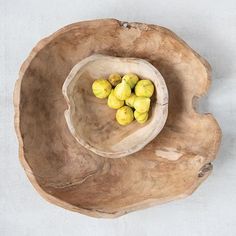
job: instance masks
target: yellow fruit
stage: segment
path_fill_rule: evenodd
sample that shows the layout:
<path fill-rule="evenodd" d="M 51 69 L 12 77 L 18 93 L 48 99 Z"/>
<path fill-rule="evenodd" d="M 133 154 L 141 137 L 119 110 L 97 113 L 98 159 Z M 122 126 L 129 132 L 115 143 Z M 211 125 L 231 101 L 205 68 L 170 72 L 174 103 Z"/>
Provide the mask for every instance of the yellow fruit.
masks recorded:
<path fill-rule="evenodd" d="M 136 110 L 141 113 L 144 113 L 148 111 L 150 107 L 150 98 L 144 97 L 136 97 L 134 102 L 134 106 L 135 110 Z"/>
<path fill-rule="evenodd" d="M 134 116 L 137 122 L 139 122 L 141 124 L 145 123 L 147 121 L 148 117 L 148 112 L 142 113 L 141 113 L 136 110 L 134 112 Z"/>
<path fill-rule="evenodd" d="M 114 93 L 116 97 L 120 100 L 124 100 L 128 98 L 131 94 L 131 89 L 129 85 L 124 81 L 123 81 L 117 85 L 114 90 Z"/>
<path fill-rule="evenodd" d="M 150 97 L 152 96 L 154 91 L 154 87 L 153 83 L 149 80 L 140 80 L 137 84 L 135 88 L 135 92 L 136 96 L 145 97 Z"/>
<path fill-rule="evenodd" d="M 125 100 L 126 105 L 129 105 L 127 106 L 133 107 L 134 105 L 134 101 L 136 97 L 137 96 L 133 93 L 131 93 L 130 97 Z"/>
<path fill-rule="evenodd" d="M 97 79 L 99 80 L 95 80 L 92 85 L 92 89 L 94 94 L 97 98 L 102 98 L 100 99 L 108 97 L 111 91 L 112 87 L 111 85 L 107 80 L 103 79 Z"/>
<path fill-rule="evenodd" d="M 115 86 L 120 83 L 122 79 L 121 80 L 121 76 L 117 73 L 113 73 L 115 74 L 111 74 L 108 79 L 110 83 L 114 86 Z"/>
<path fill-rule="evenodd" d="M 117 98 L 116 97 L 114 94 L 114 90 L 111 90 L 111 92 L 108 98 L 107 104 L 110 108 L 117 109 L 123 106 L 124 105 L 124 101 L 120 100 Z"/>
<path fill-rule="evenodd" d="M 133 111 L 130 107 L 126 106 L 122 106 L 124 107 L 119 108 L 116 113 L 116 118 L 117 122 L 121 125 L 126 125 L 130 124 L 133 120 L 134 118 Z"/>
<path fill-rule="evenodd" d="M 130 87 L 131 89 L 134 88 L 134 87 L 138 81 L 139 79 L 137 75 L 130 73 L 126 74 L 125 76 L 123 76 L 122 80 L 126 81 L 126 82 Z"/>

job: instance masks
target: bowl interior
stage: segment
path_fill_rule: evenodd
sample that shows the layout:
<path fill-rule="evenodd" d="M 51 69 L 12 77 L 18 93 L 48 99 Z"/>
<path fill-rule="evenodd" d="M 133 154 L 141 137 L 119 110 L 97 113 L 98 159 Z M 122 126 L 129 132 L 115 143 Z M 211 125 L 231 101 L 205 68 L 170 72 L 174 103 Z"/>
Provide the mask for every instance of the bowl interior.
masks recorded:
<path fill-rule="evenodd" d="M 154 138 L 160 131 L 164 125 L 167 115 L 167 91 L 164 80 L 159 72 L 150 64 L 143 60 L 131 58 L 120 58 L 96 55 L 86 59 L 79 63 L 73 68 L 66 81 L 63 87 L 63 92 L 68 100 L 69 108 L 65 113 L 68 126 L 75 138 L 84 146 L 90 149 L 100 155 L 108 157 L 119 157 L 127 155 L 139 150 Z M 99 99 L 95 97 L 92 91 L 92 85 L 93 81 L 101 77 L 108 78 L 109 74 L 117 72 L 123 75 L 129 72 L 135 73 L 142 79 L 148 79 L 153 81 L 155 88 L 155 92 L 151 99 L 151 107 L 148 121 L 142 125 L 135 121 L 126 126 L 122 126 L 117 123 L 115 119 L 116 110 L 112 109 L 107 106 L 107 99 Z"/>

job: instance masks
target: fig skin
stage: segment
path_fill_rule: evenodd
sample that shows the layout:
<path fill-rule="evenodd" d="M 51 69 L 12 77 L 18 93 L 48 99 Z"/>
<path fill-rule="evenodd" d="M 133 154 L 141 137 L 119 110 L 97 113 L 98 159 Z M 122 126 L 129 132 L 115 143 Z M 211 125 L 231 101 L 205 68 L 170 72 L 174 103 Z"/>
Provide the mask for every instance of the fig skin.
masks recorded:
<path fill-rule="evenodd" d="M 114 93 L 116 97 L 120 100 L 126 100 L 129 96 L 130 98 L 131 93 L 131 89 L 129 85 L 124 81 L 123 81 L 117 85 L 114 90 Z"/>
<path fill-rule="evenodd" d="M 132 73 L 127 73 L 129 74 L 124 75 L 122 79 L 123 80 L 129 85 L 131 89 L 133 89 L 139 80 L 138 76 Z"/>
<path fill-rule="evenodd" d="M 96 97 L 101 99 L 106 98 L 108 97 L 112 89 L 112 86 L 111 85 L 107 80 L 103 79 L 98 79 L 94 81 L 92 85 L 92 89 L 93 93 Z"/>
<path fill-rule="evenodd" d="M 134 116 L 137 122 L 141 124 L 144 124 L 148 119 L 148 112 L 142 113 L 141 113 L 136 110 L 134 112 Z"/>
<path fill-rule="evenodd" d="M 135 92 L 136 96 L 142 97 L 146 97 L 150 98 L 153 95 L 154 91 L 154 87 L 153 83 L 149 80 L 140 80 L 135 87 Z"/>
<path fill-rule="evenodd" d="M 112 84 L 110 85 L 115 86 L 119 84 L 122 80 L 121 76 L 119 75 L 121 74 L 115 73 L 114 73 L 110 75 L 108 79 L 108 81 Z"/>
<path fill-rule="evenodd" d="M 135 110 L 139 111 L 137 112 L 143 113 L 148 112 L 148 111 L 150 107 L 150 102 L 151 102 L 150 98 L 144 97 L 136 97 L 134 102 L 134 106 Z"/>
<path fill-rule="evenodd" d="M 118 99 L 114 94 L 114 90 L 111 90 L 111 92 L 109 96 L 108 97 L 107 105 L 111 108 L 114 109 L 118 109 L 124 105 L 124 101 Z"/>
<path fill-rule="evenodd" d="M 121 125 L 126 125 L 130 124 L 133 121 L 134 117 L 133 110 L 128 106 L 124 106 L 120 108 L 119 108 L 116 113 L 116 118 L 117 122 Z"/>
<path fill-rule="evenodd" d="M 135 99 L 137 96 L 133 93 L 131 93 L 130 97 L 125 100 L 125 104 L 128 106 L 133 108 L 134 107 L 134 103 Z"/>

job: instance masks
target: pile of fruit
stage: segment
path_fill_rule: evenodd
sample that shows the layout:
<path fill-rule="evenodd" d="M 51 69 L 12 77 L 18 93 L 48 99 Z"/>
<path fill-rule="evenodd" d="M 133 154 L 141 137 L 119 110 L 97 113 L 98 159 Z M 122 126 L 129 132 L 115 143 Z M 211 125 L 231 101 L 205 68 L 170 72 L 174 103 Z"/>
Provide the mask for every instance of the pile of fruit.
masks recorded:
<path fill-rule="evenodd" d="M 93 82 L 92 88 L 94 95 L 98 98 L 103 99 L 108 97 L 107 104 L 110 108 L 118 109 L 116 113 L 116 118 L 117 122 L 121 125 L 127 125 L 131 123 L 134 119 L 141 124 L 145 123 L 148 119 L 148 114 L 150 107 L 151 100 L 150 99 L 154 92 L 154 87 L 153 83 L 149 80 L 143 79 L 139 79 L 138 76 L 132 73 L 128 73 L 122 77 L 117 73 L 114 73 L 109 76 L 108 80 L 102 78 L 98 79 Z"/>

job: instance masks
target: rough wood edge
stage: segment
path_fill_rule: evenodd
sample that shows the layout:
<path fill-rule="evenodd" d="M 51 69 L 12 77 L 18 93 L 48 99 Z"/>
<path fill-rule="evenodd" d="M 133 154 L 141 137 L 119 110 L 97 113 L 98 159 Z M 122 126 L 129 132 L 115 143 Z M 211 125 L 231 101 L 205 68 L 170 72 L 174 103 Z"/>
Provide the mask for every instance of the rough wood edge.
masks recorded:
<path fill-rule="evenodd" d="M 71 24 L 64 27 L 47 37 L 39 41 L 36 45 L 32 50 L 27 58 L 23 63 L 20 69 L 19 73 L 19 77 L 16 82 L 13 95 L 14 113 L 15 111 L 14 119 L 14 123 L 15 129 L 19 144 L 19 159 L 21 164 L 26 172 L 27 176 L 31 183 L 42 197 L 46 200 L 51 203 L 72 211 L 79 212 L 86 215 L 94 217 L 114 218 L 135 210 L 141 209 L 166 202 L 172 201 L 178 199 L 184 198 L 192 194 L 199 185 L 208 177 L 212 170 L 212 168 L 205 172 L 203 176 L 199 177 L 193 186 L 184 193 L 180 195 L 170 199 L 166 198 L 160 199 L 151 199 L 141 202 L 137 203 L 123 211 L 108 213 L 90 209 L 86 209 L 82 207 L 77 207 L 67 203 L 51 195 L 44 190 L 37 181 L 35 177 L 32 173 L 31 168 L 25 159 L 24 152 L 24 147 L 22 138 L 20 130 L 20 98 L 21 84 L 23 76 L 32 61 L 38 53 L 43 48 L 55 38 L 61 34 L 71 30 L 78 27 L 78 25 L 86 24 L 90 22 L 101 22 L 115 24 L 119 25 L 121 27 L 125 27 L 129 28 L 133 27 L 142 29 L 149 28 L 156 30 L 158 29 L 164 31 L 172 37 L 180 42 L 191 51 L 200 62 L 205 66 L 207 75 L 207 81 L 206 85 L 201 94 L 198 94 L 192 97 L 200 97 L 207 93 L 210 85 L 211 73 L 211 68 L 208 62 L 204 59 L 191 48 L 187 44 L 186 42 L 181 39 L 174 33 L 168 29 L 164 27 L 155 25 L 149 25 L 141 23 L 136 22 L 132 23 L 123 22 L 115 19 L 99 19 L 97 20 L 85 21 Z M 222 133 L 220 128 L 215 118 L 211 114 L 200 114 L 195 111 L 198 114 L 203 116 L 206 115 L 215 123 L 216 129 L 216 138 L 214 144 L 215 153 L 213 153 L 212 160 L 209 160 L 209 162 L 215 159 L 221 140 Z"/>

